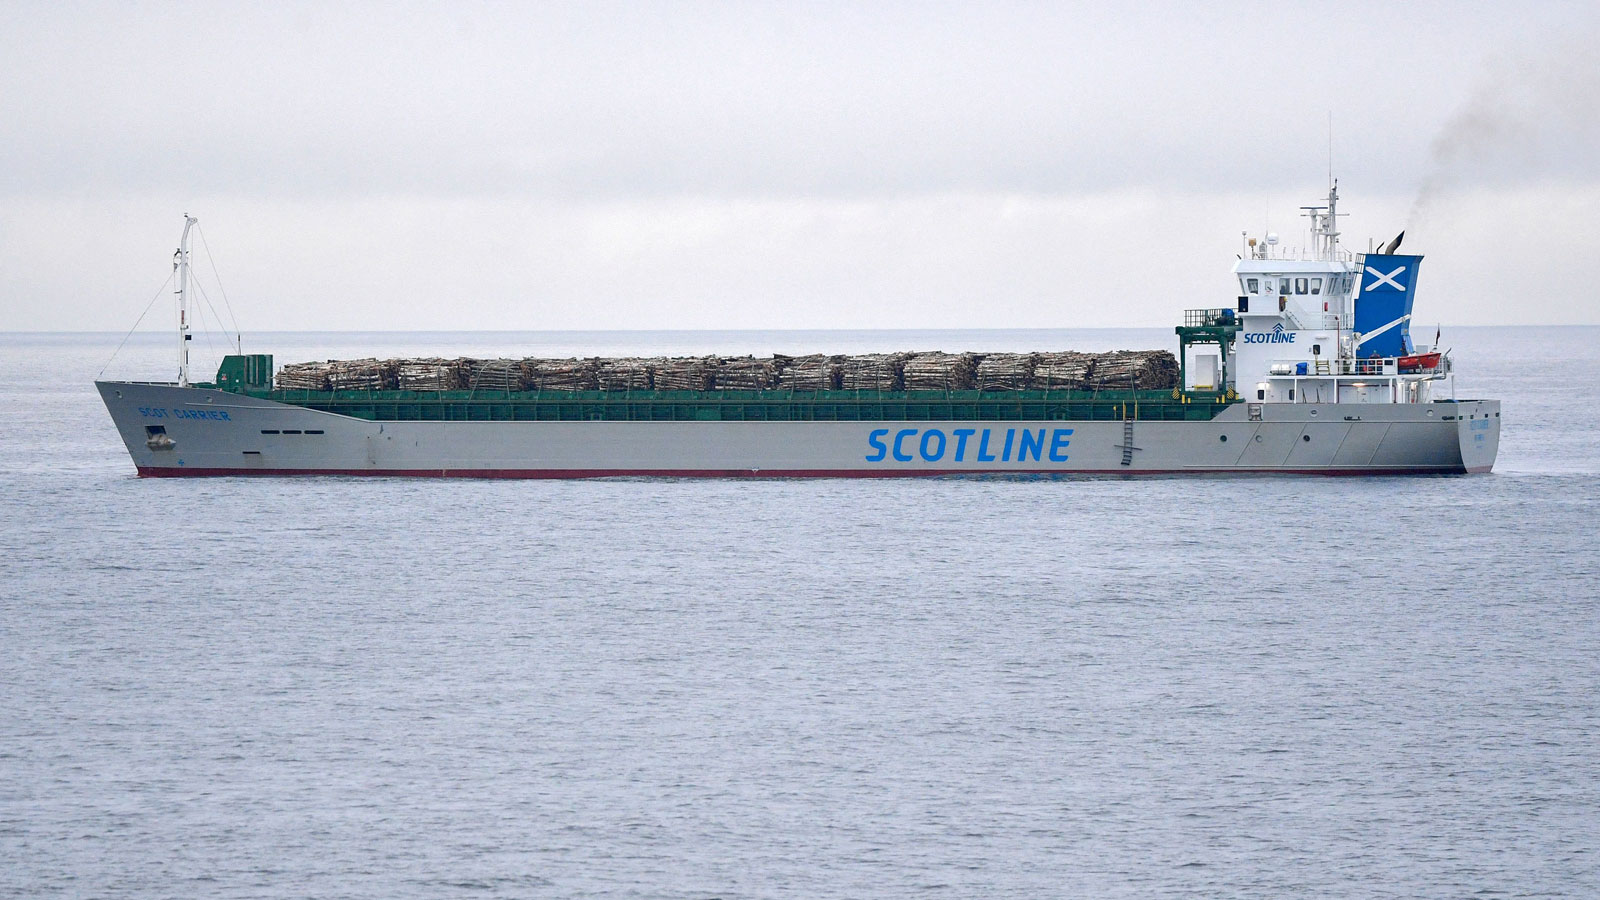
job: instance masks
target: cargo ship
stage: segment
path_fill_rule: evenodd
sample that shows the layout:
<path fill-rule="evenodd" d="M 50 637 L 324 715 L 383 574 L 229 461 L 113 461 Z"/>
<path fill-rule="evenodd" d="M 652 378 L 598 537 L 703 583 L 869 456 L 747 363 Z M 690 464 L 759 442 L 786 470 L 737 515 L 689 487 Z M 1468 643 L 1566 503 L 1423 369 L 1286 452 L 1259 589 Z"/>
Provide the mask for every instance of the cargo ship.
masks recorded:
<path fill-rule="evenodd" d="M 1397 253 L 1401 237 L 1363 254 L 1340 248 L 1336 184 L 1323 205 L 1307 207 L 1312 247 L 1289 252 L 1270 234 L 1246 240 L 1233 268 L 1239 290 L 1231 305 L 1184 311 L 1175 352 L 908 353 L 679 359 L 362 360 L 274 366 L 271 354 L 226 355 L 211 382 L 190 382 L 188 305 L 190 216 L 174 258 L 179 313 L 177 382 L 96 381 L 96 385 L 140 476 L 355 475 L 510 478 L 663 477 L 881 477 L 996 474 L 1124 475 L 1240 473 L 1341 475 L 1486 473 L 1495 463 L 1500 427 L 1499 400 L 1456 398 L 1450 353 L 1413 344 L 1409 328 L 1421 256 Z"/>

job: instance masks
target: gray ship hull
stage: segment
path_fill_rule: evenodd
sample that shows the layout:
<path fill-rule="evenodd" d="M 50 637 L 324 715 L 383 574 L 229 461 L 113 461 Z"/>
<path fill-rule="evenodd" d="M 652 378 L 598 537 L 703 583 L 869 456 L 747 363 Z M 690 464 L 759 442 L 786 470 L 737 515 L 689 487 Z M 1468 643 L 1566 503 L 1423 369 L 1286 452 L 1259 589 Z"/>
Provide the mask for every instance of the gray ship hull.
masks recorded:
<path fill-rule="evenodd" d="M 1239 473 L 1350 474 L 1461 474 L 1490 472 L 1497 452 L 1500 424 L 1498 400 L 1405 404 L 1233 404 L 1211 421 L 917 421 L 913 422 L 371 421 L 210 389 L 132 382 L 96 382 L 108 410 L 141 476 L 294 475 L 378 475 L 436 477 L 566 478 L 632 476 L 705 477 L 894 477 L 992 473 L 1114 475 Z"/>

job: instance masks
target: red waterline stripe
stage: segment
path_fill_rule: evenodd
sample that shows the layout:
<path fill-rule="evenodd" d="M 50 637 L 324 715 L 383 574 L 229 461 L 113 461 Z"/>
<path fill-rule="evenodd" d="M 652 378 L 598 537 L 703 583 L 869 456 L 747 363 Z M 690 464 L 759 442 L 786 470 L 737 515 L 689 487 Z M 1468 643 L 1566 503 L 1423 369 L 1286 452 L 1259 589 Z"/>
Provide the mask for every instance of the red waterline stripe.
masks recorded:
<path fill-rule="evenodd" d="M 140 477 L 307 476 L 338 476 L 505 479 L 570 479 L 632 477 L 669 478 L 894 478 L 973 475 L 1156 476 L 1203 474 L 1277 474 L 1342 476 L 1486 474 L 1489 467 L 1464 470 L 1460 467 L 1321 469 L 1235 468 L 1061 470 L 1057 469 L 835 470 L 724 469 L 682 470 L 636 469 L 293 469 L 163 467 L 137 467 Z"/>

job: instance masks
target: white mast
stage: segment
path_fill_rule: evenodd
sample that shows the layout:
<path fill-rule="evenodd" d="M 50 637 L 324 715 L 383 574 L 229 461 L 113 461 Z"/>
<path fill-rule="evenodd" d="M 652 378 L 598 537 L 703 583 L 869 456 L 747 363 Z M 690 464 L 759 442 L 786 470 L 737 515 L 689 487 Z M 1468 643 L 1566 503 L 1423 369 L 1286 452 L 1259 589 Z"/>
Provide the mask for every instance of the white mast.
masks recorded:
<path fill-rule="evenodd" d="M 174 268 L 177 274 L 177 286 L 176 290 L 179 313 L 178 333 L 179 345 L 179 387 L 189 387 L 189 358 L 188 343 L 190 339 L 187 317 L 187 291 L 189 275 L 189 230 L 197 223 L 197 219 L 184 214 L 185 222 L 179 247 L 174 256 Z"/>
<path fill-rule="evenodd" d="M 1340 234 L 1337 223 L 1338 214 L 1337 209 L 1337 184 L 1335 180 L 1330 186 L 1327 202 L 1327 211 L 1323 231 L 1324 245 L 1323 250 L 1325 260 L 1332 261 L 1338 260 L 1338 239 Z M 1331 179 L 1331 157 L 1330 159 L 1330 181 Z"/>
<path fill-rule="evenodd" d="M 1316 242 L 1316 259 L 1323 261 L 1336 261 L 1338 257 L 1338 238 L 1340 233 L 1337 229 L 1337 187 L 1336 182 L 1330 185 L 1326 206 L 1316 207 L 1302 207 L 1311 220 L 1311 232 Z"/>

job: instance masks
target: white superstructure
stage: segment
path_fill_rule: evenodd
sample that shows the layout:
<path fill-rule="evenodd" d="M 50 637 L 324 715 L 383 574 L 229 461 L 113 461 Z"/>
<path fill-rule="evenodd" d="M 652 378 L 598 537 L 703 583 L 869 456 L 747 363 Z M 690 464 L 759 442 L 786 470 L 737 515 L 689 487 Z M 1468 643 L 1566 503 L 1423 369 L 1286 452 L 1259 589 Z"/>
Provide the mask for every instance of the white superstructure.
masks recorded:
<path fill-rule="evenodd" d="M 1326 205 L 1303 208 L 1311 221 L 1312 247 L 1297 251 L 1284 250 L 1275 234 L 1249 238 L 1234 269 L 1238 292 L 1235 315 L 1240 328 L 1228 351 L 1225 384 L 1244 400 L 1273 403 L 1428 403 L 1435 383 L 1449 377 L 1449 359 L 1421 351 L 1410 342 L 1408 324 L 1420 257 L 1393 255 L 1400 239 L 1390 243 L 1387 253 L 1355 254 L 1340 248 L 1336 186 L 1329 189 Z M 1206 389 L 1214 383 L 1207 380 L 1218 364 L 1216 356 L 1196 347 L 1189 364 L 1188 389 Z M 1369 306 L 1374 315 L 1357 315 Z"/>

